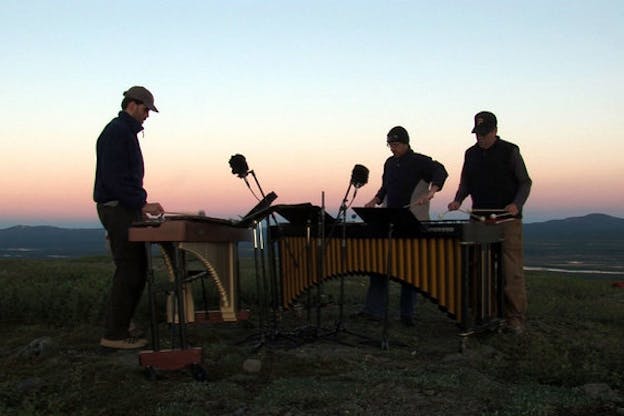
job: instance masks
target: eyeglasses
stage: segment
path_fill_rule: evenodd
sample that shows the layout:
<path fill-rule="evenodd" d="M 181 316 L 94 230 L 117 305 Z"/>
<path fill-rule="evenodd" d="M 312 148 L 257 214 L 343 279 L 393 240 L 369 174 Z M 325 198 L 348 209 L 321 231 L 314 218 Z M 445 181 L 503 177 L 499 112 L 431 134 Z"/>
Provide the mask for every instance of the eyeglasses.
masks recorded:
<path fill-rule="evenodd" d="M 387 147 L 391 148 L 395 148 L 404 143 L 396 141 L 391 141 L 393 142 L 387 142 Z"/>

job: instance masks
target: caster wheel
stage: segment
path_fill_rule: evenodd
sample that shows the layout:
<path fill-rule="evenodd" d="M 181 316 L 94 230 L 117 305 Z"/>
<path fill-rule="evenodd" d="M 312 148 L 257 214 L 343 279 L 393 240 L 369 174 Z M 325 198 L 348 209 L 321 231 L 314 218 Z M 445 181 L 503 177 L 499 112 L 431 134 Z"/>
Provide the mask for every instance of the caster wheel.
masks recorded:
<path fill-rule="evenodd" d="M 206 371 L 203 367 L 198 364 L 193 364 L 191 367 L 191 372 L 193 377 L 196 381 L 203 382 L 207 380 L 207 376 L 208 376 Z"/>

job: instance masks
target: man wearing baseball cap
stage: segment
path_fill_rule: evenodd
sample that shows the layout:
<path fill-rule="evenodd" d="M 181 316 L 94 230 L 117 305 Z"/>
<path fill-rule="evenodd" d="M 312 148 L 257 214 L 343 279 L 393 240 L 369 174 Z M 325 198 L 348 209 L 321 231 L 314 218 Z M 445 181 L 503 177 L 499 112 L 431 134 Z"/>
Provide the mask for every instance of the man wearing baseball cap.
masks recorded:
<path fill-rule="evenodd" d="M 144 163 L 137 135 L 143 128 L 143 123 L 149 116 L 150 111 L 158 112 L 151 92 L 142 86 L 133 86 L 123 93 L 122 109 L 115 118 L 106 125 L 97 140 L 96 151 L 97 157 L 93 198 L 97 205 L 98 216 L 107 233 L 115 268 L 109 302 L 106 313 L 104 334 L 100 341 L 100 346 L 116 349 L 131 349 L 144 347 L 147 343 L 146 339 L 131 336 L 130 331 L 131 321 L 144 289 L 147 263 L 144 243 L 128 242 L 128 230 L 131 224 L 149 215 L 160 215 L 165 212 L 159 202 L 147 202 L 147 192 L 143 187 Z"/>
<path fill-rule="evenodd" d="M 497 134 L 497 117 L 489 111 L 481 111 L 475 115 L 472 133 L 475 133 L 477 143 L 466 150 L 459 187 L 453 201 L 448 204 L 448 210 L 458 210 L 463 200 L 470 194 L 472 201 L 472 209 L 477 210 L 497 212 L 503 211 L 509 220 L 502 223 L 504 239 L 502 246 L 503 252 L 503 269 L 505 276 L 505 301 L 504 312 L 508 329 L 517 335 L 523 333 L 526 328 L 527 297 L 523 265 L 522 208 L 528 198 L 532 184 L 518 146 L 502 139 Z"/>

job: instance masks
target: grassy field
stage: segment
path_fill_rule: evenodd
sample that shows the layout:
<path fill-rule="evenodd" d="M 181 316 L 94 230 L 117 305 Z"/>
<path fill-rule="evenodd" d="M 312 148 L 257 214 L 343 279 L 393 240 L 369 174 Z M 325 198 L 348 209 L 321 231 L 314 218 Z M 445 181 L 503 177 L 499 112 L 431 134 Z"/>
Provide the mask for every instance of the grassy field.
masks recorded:
<path fill-rule="evenodd" d="M 567 270 L 596 270 L 609 273 L 615 278 L 624 279 L 624 240 L 603 240 L 597 239 L 587 240 L 559 239 L 525 239 L 525 266 L 553 268 L 561 268 Z"/>
<path fill-rule="evenodd" d="M 203 348 L 207 381 L 196 382 L 188 370 L 161 372 L 158 380 L 147 379 L 135 352 L 106 353 L 99 348 L 102 312 L 112 270 L 110 259 L 101 257 L 66 260 L 0 260 L 0 415 L 409 415 L 624 415 L 624 289 L 611 287 L 612 280 L 562 276 L 550 273 L 527 273 L 530 308 L 528 333 L 518 336 L 495 332 L 469 338 L 467 351 L 459 353 L 458 327 L 431 302 L 419 301 L 415 328 L 403 327 L 397 320 L 398 285 L 392 284 L 391 305 L 390 350 L 380 350 L 381 324 L 349 317 L 361 307 L 368 281 L 363 277 L 347 278 L 344 328 L 333 336 L 303 337 L 300 330 L 306 323 L 306 309 L 276 313 L 277 325 L 261 346 L 256 345 L 259 332 L 254 318 L 244 323 L 188 327 L 190 344 Z M 324 286 L 323 327 L 329 333 L 336 329 L 338 280 Z M 253 310 L 256 298 L 251 264 L 242 264 L 242 305 Z M 145 300 L 140 306 L 136 319 L 146 326 L 149 321 Z M 167 326 L 161 323 L 161 332 L 167 334 Z"/>

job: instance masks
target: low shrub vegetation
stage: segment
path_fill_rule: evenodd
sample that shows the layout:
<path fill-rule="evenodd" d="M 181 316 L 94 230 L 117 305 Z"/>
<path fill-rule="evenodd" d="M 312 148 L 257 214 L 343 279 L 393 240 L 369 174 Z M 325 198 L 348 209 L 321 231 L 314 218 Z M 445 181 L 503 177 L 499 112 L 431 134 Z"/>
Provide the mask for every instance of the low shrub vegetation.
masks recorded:
<path fill-rule="evenodd" d="M 565 276 L 549 272 L 531 272 L 527 274 L 530 310 L 527 333 L 519 336 L 493 331 L 469 336 L 466 349 L 459 353 L 460 339 L 455 323 L 429 301 L 419 300 L 415 327 L 403 327 L 397 319 L 398 284 L 391 284 L 390 350 L 380 349 L 381 324 L 351 316 L 361 308 L 368 282 L 366 277 L 346 277 L 343 318 L 339 323 L 339 281 L 324 284 L 322 308 L 301 306 L 289 311 L 278 310 L 267 315 L 263 327 L 258 326 L 255 274 L 251 260 L 241 263 L 241 307 L 251 310 L 251 320 L 242 322 L 187 326 L 189 344 L 203 349 L 203 365 L 208 380 L 196 381 L 189 370 L 157 372 L 158 380 L 149 379 L 138 363 L 137 352 L 104 352 L 98 344 L 113 267 L 108 256 L 72 259 L 34 260 L 0 260 L 0 326 L 3 336 L 0 345 L 0 415 L 363 415 L 480 415 L 487 416 L 624 415 L 624 289 L 613 287 L 610 280 Z M 145 295 L 135 319 L 148 329 L 150 319 Z M 165 268 L 158 266 L 157 279 L 160 299 L 168 286 Z M 164 345 L 168 345 L 171 330 L 159 311 L 158 323 Z M 207 301 L 216 306 L 216 294 L 207 281 Z M 192 283 L 198 300 L 203 297 L 200 283 Z M 313 325 L 318 312 L 321 317 L 321 326 Z M 256 370 L 250 370 L 249 359 L 256 361 Z"/>

